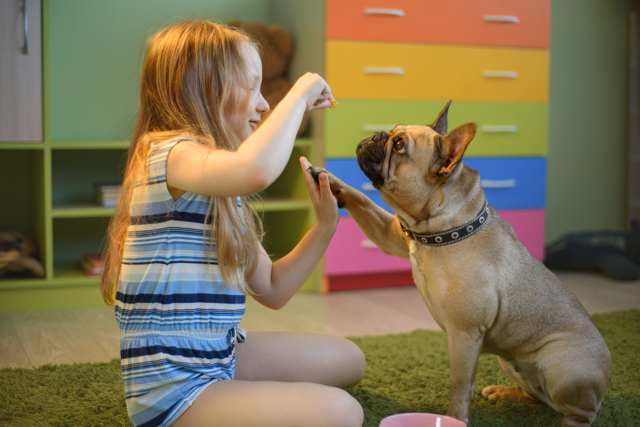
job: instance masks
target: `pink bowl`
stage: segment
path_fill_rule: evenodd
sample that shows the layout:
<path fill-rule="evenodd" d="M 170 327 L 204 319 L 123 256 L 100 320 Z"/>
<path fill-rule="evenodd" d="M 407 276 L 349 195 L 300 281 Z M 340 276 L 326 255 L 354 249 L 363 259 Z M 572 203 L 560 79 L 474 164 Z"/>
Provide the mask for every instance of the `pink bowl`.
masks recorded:
<path fill-rule="evenodd" d="M 466 427 L 465 423 L 457 419 L 438 414 L 422 413 L 404 413 L 402 414 L 393 415 L 383 419 L 379 427 Z"/>

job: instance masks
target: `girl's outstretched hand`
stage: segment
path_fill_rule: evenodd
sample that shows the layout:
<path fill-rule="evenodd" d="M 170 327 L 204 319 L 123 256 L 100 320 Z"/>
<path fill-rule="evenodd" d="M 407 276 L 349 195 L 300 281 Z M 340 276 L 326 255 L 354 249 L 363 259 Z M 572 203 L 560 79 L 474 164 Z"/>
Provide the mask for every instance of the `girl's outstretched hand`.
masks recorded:
<path fill-rule="evenodd" d="M 300 161 L 304 179 L 307 185 L 316 216 L 317 223 L 329 226 L 335 232 L 339 218 L 337 203 L 336 199 L 332 193 L 330 187 L 329 180 L 326 174 L 322 173 L 319 176 L 319 186 L 315 181 L 311 173 L 307 170 L 311 165 L 305 157 L 301 157 Z"/>
<path fill-rule="evenodd" d="M 290 91 L 290 94 L 294 94 L 300 96 L 306 101 L 307 107 L 307 111 L 315 109 L 328 108 L 332 108 L 337 104 L 326 81 L 319 75 L 314 73 L 313 73 L 307 73 L 299 78 Z"/>

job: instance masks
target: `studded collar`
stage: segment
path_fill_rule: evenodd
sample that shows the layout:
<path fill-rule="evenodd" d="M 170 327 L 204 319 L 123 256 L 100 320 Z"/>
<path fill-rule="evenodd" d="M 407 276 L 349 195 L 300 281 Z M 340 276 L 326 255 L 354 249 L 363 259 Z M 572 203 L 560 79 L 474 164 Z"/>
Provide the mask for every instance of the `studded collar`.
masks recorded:
<path fill-rule="evenodd" d="M 426 246 L 443 246 L 455 243 L 463 240 L 478 232 L 487 222 L 489 215 L 489 208 L 486 199 L 484 206 L 473 221 L 467 224 L 448 230 L 432 234 L 423 234 L 415 233 L 407 229 L 401 224 L 401 227 L 406 236 Z"/>

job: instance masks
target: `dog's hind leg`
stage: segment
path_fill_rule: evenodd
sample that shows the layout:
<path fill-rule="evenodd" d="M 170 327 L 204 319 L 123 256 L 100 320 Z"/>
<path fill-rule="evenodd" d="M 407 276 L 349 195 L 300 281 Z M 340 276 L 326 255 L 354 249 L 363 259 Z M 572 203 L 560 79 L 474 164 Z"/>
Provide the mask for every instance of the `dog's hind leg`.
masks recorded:
<path fill-rule="evenodd" d="M 550 379 L 548 384 L 550 397 L 565 415 L 561 423 L 561 427 L 589 427 L 595 419 L 603 399 L 607 381 L 600 378 L 597 368 L 588 370 L 578 368 L 573 365 L 555 373 L 551 372 L 546 376 Z"/>
<path fill-rule="evenodd" d="M 611 373 L 611 356 L 606 344 L 595 327 L 587 324 L 584 331 L 572 341 L 566 340 L 546 346 L 539 360 L 546 384 L 546 390 L 553 403 L 552 407 L 565 415 L 561 423 L 561 427 L 589 427 L 595 419 L 604 397 Z"/>

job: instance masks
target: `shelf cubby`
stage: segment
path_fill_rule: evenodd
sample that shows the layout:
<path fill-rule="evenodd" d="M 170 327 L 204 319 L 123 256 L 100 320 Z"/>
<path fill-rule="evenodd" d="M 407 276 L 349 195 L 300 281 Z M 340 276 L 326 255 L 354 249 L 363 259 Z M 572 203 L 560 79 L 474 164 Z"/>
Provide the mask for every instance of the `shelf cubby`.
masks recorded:
<path fill-rule="evenodd" d="M 98 183 L 121 183 L 124 169 L 126 150 L 96 150 L 83 149 L 79 150 L 52 150 L 52 211 L 60 213 L 84 207 L 88 208 L 96 207 L 94 196 L 94 185 Z"/>
<path fill-rule="evenodd" d="M 20 233 L 34 242 L 38 249 L 37 257 L 45 266 L 46 250 L 46 215 L 43 201 L 45 194 L 44 171 L 45 165 L 44 154 L 43 150 L 7 150 L 0 153 L 0 182 L 4 183 L 0 188 L 0 228 Z M 35 278 L 27 272 L 0 278 L 0 282 L 5 283 L 13 282 L 20 283 L 25 280 L 40 282 L 45 279 Z"/>

